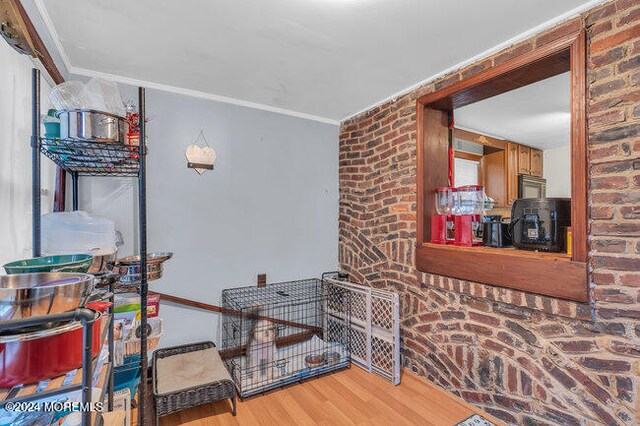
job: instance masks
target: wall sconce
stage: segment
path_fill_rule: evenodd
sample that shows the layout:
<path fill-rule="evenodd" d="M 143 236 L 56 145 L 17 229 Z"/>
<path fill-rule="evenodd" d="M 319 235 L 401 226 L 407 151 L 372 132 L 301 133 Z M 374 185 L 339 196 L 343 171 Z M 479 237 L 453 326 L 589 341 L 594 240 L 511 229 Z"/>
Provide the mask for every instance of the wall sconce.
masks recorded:
<path fill-rule="evenodd" d="M 214 170 L 214 163 L 216 159 L 216 153 L 210 146 L 207 141 L 202 130 L 201 131 L 193 144 L 189 145 L 186 149 L 185 156 L 187 160 L 187 167 L 194 169 L 197 173 L 201 175 L 207 170 Z M 206 146 L 200 146 L 203 141 Z"/>

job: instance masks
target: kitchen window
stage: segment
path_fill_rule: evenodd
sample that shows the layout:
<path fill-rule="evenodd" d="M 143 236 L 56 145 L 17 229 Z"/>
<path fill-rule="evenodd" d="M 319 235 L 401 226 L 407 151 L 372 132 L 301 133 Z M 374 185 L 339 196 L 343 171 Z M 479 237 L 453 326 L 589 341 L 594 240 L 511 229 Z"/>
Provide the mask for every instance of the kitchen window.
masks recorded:
<path fill-rule="evenodd" d="M 587 272 L 586 143 L 586 55 L 584 30 L 563 37 L 417 100 L 417 239 L 416 262 L 418 269 L 425 272 L 583 302 L 588 300 Z M 545 125 L 552 126 L 554 121 L 566 123 L 567 138 L 566 147 L 551 147 L 558 150 L 546 152 L 543 137 L 540 144 L 511 140 L 487 133 L 482 134 L 466 129 L 453 128 L 451 118 L 458 111 L 470 105 L 553 78 L 562 79 L 564 74 L 568 78 L 567 111 L 557 111 L 544 115 Z M 524 206 L 510 224 L 514 235 L 523 235 L 532 240 L 542 234 L 553 234 L 558 242 L 571 241 L 569 250 L 554 252 L 558 245 L 538 249 L 533 243 L 528 249 L 498 248 L 483 246 L 462 246 L 440 242 L 432 244 L 431 231 L 436 214 L 436 188 L 447 187 L 452 183 L 456 186 L 482 184 L 495 208 L 505 216 L 510 215 L 514 205 Z M 561 194 L 571 201 L 555 205 L 551 215 L 519 200 L 546 192 L 548 187 L 552 192 Z M 563 158 L 571 172 L 567 178 L 545 176 L 545 159 L 556 162 Z M 472 152 L 460 147 L 461 142 L 481 144 L 482 153 Z M 551 226 L 549 218 L 557 218 L 560 211 L 566 222 Z M 448 182 L 450 163 L 454 163 L 453 182 Z M 556 163 L 548 172 L 560 170 Z M 537 127 L 533 125 L 528 134 L 533 135 Z M 452 149 L 455 153 L 454 161 L 449 161 Z M 548 205 L 548 199 L 543 199 L 541 204 Z M 566 234 L 570 225 L 571 237 Z M 479 227 L 473 222 L 474 231 Z"/>
<path fill-rule="evenodd" d="M 479 185 L 479 161 L 477 160 L 467 159 L 456 157 L 454 161 L 455 176 L 454 177 L 454 186 L 458 187 L 470 185 Z"/>

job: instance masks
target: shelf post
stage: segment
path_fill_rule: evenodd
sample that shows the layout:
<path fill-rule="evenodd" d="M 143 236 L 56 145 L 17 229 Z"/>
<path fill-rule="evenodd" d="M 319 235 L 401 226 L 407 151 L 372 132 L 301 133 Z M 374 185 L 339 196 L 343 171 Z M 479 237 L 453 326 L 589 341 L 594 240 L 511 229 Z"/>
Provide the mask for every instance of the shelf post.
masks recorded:
<path fill-rule="evenodd" d="M 140 345 L 141 343 L 140 357 L 141 379 L 139 389 L 139 400 L 138 404 L 139 424 L 144 426 L 145 422 L 146 393 L 147 387 L 147 366 L 148 362 L 147 351 L 147 336 L 146 332 L 147 316 L 147 293 L 148 289 L 147 278 L 147 239 L 146 194 L 146 145 L 145 88 L 139 87 L 139 125 L 140 129 L 139 148 L 139 189 L 138 193 L 139 221 L 140 255 L 141 280 L 140 287 L 141 311 L 141 330 Z"/>
<path fill-rule="evenodd" d="M 93 371 L 92 364 L 93 340 L 93 319 L 89 320 L 83 317 L 83 344 L 84 348 L 82 358 L 82 363 L 83 367 L 82 372 L 82 401 L 83 405 L 82 416 L 82 426 L 91 426 L 91 412 L 90 408 L 92 400 L 92 375 Z"/>
<path fill-rule="evenodd" d="M 77 211 L 78 209 L 78 171 L 73 171 L 75 172 L 71 172 L 72 178 L 72 207 L 73 211 Z"/>
<path fill-rule="evenodd" d="M 111 316 L 110 327 L 108 333 L 108 340 L 109 362 L 111 366 L 108 381 L 108 410 L 113 412 L 114 392 L 114 369 L 115 365 L 114 360 L 114 329 L 115 315 L 114 308 L 115 304 L 114 283 L 109 283 L 110 301 L 112 304 L 108 309 L 109 315 Z"/>
<path fill-rule="evenodd" d="M 41 108 L 40 101 L 40 71 L 34 67 L 32 70 L 32 134 L 31 138 L 32 158 L 32 253 L 33 257 L 37 257 L 41 256 L 41 177 L 40 170 L 41 166 L 40 151 L 40 113 Z"/>

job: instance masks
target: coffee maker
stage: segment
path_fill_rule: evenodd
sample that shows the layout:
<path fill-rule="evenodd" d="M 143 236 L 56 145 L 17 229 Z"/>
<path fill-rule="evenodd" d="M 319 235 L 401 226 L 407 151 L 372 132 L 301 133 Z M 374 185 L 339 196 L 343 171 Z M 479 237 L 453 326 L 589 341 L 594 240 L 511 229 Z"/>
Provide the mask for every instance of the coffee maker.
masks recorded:
<path fill-rule="evenodd" d="M 454 218 L 453 214 L 454 198 L 454 188 L 450 187 L 441 187 L 436 189 L 435 205 L 437 214 L 432 216 L 431 221 L 431 237 L 430 242 L 436 244 L 451 244 L 454 240 Z"/>
<path fill-rule="evenodd" d="M 470 185 L 457 188 L 454 192 L 454 230 L 455 238 L 453 244 L 459 246 L 464 246 L 469 247 L 482 245 L 481 228 L 481 216 L 483 211 L 485 199 L 485 195 L 483 186 L 477 185 Z"/>

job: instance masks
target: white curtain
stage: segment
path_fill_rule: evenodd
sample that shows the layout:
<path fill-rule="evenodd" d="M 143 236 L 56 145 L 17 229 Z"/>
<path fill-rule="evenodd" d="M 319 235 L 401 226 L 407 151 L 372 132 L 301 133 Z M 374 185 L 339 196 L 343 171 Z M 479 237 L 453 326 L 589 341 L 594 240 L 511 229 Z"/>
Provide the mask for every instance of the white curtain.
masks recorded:
<path fill-rule="evenodd" d="M 30 146 L 31 126 L 31 70 L 34 64 L 28 56 L 19 54 L 4 42 L 0 42 L 0 265 L 15 260 L 31 257 L 31 150 Z M 52 208 L 55 177 L 55 164 L 43 157 L 42 162 L 42 213 L 50 212 Z M 50 86 L 43 78 L 41 82 L 42 94 L 42 112 L 45 114 L 50 105 L 47 98 Z M 5 273 L 1 268 L 0 273 Z"/>

